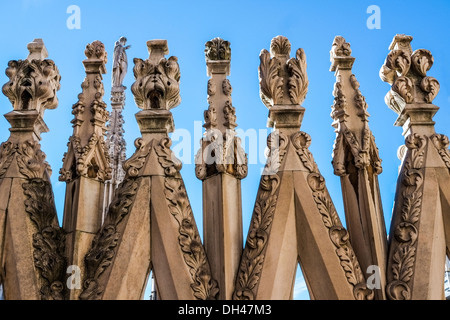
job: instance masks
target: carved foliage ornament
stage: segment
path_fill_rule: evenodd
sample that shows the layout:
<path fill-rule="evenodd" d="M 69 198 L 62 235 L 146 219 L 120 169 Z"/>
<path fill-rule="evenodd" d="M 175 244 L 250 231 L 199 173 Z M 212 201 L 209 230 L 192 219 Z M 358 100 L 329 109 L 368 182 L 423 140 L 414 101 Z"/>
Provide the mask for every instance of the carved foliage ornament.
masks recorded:
<path fill-rule="evenodd" d="M 400 218 L 395 227 L 391 248 L 392 252 L 389 263 L 391 266 L 387 274 L 392 276 L 386 287 L 386 292 L 389 299 L 394 300 L 411 300 L 411 288 L 410 281 L 414 277 L 416 260 L 417 240 L 422 208 L 423 186 L 423 167 L 427 142 L 427 137 L 416 134 L 411 134 L 406 138 L 405 143 L 408 150 L 401 173 L 401 188 L 402 201 L 399 214 Z"/>
<path fill-rule="evenodd" d="M 86 270 L 85 272 L 86 276 L 83 282 L 83 290 L 80 296 L 80 300 L 100 300 L 105 288 L 101 284 L 100 277 L 111 264 L 115 256 L 118 243 L 121 235 L 118 230 L 118 226 L 123 219 L 127 216 L 134 202 L 138 187 L 141 179 L 132 177 L 127 177 L 120 185 L 110 206 L 104 223 L 99 233 L 95 236 L 90 249 L 84 258 Z"/>
<path fill-rule="evenodd" d="M 330 239 L 336 248 L 335 252 L 340 260 L 340 264 L 349 284 L 353 285 L 353 291 L 355 299 L 360 300 L 371 300 L 374 296 L 374 292 L 367 288 L 363 274 L 349 240 L 348 231 L 342 226 L 329 194 L 325 185 L 325 180 L 320 173 L 312 155 L 307 148 L 310 143 L 310 136 L 303 132 L 297 132 L 290 137 L 304 166 L 310 170 L 307 180 L 308 184 L 311 189 L 313 198 L 318 210 L 321 215 L 323 224 L 328 230 Z"/>
<path fill-rule="evenodd" d="M 131 89 L 134 95 L 135 100 L 138 107 L 145 110 L 152 109 L 158 109 L 169 110 L 180 104 L 181 100 L 179 93 L 180 70 L 176 57 L 172 56 L 169 59 L 161 58 L 158 62 L 154 63 L 150 59 L 144 60 L 137 58 L 134 59 L 135 66 L 133 70 L 136 81 L 132 85 Z"/>
<path fill-rule="evenodd" d="M 231 60 L 231 53 L 230 42 L 217 37 L 210 41 L 206 42 L 205 47 L 205 56 L 207 60 Z"/>
<path fill-rule="evenodd" d="M 66 287 L 63 281 L 66 275 L 67 262 L 64 255 L 65 247 L 65 236 L 63 231 L 59 226 L 57 222 L 56 207 L 55 209 L 53 194 L 50 183 L 41 179 L 32 179 L 22 184 L 26 198 L 25 203 L 25 209 L 33 222 L 37 230 L 33 235 L 33 253 L 34 265 L 39 271 L 42 281 L 40 292 L 42 300 L 64 300 L 64 296 L 66 291 Z"/>
<path fill-rule="evenodd" d="M 412 103 L 431 103 L 438 93 L 440 88 L 439 82 L 435 78 L 426 76 L 434 61 L 433 57 L 429 51 L 424 49 L 419 49 L 413 52 L 410 43 L 412 37 L 397 35 L 394 39 L 395 46 L 392 46 L 393 50 L 388 55 L 385 62 L 380 71 L 380 76 L 382 80 L 392 84 L 391 90 L 387 95 L 385 100 L 390 108 L 399 114 L 403 111 L 405 104 Z M 396 101 L 399 99 L 403 101 Z"/>
<path fill-rule="evenodd" d="M 69 149 L 72 154 L 72 158 L 68 159 L 68 153 L 65 153 L 63 159 L 63 166 L 60 170 L 59 180 L 68 182 L 80 176 L 87 177 L 93 179 L 98 179 L 101 181 L 105 181 L 111 179 L 111 174 L 112 170 L 110 166 L 110 159 L 106 144 L 102 137 L 94 133 L 91 136 L 86 146 L 82 147 L 81 138 L 77 135 L 72 135 L 69 139 Z"/>
<path fill-rule="evenodd" d="M 47 161 L 45 161 L 46 157 L 45 153 L 41 151 L 39 143 L 33 140 L 28 140 L 18 143 L 13 143 L 9 141 L 5 142 L 0 145 L 0 178 L 4 175 L 15 158 L 19 171 L 23 176 L 29 179 L 39 178 L 47 180 L 51 174 L 51 168 Z"/>
<path fill-rule="evenodd" d="M 260 54 L 259 78 L 260 80 L 260 95 L 263 102 L 269 109 L 274 105 L 288 103 L 283 101 L 284 96 L 287 96 L 290 104 L 301 104 L 304 100 L 307 93 L 307 89 L 309 84 L 306 71 L 306 57 L 302 48 L 298 49 L 296 53 L 296 58 L 289 58 L 291 46 L 287 38 L 282 36 L 278 36 L 271 40 L 271 54 L 264 48 Z M 284 92 L 284 84 L 287 83 L 287 92 Z M 285 77 L 282 76 L 283 73 L 287 73 Z"/>
<path fill-rule="evenodd" d="M 34 59 L 30 61 L 26 60 L 13 60 L 9 61 L 8 66 L 5 72 L 10 80 L 2 87 L 2 91 L 8 98 L 13 106 L 14 110 L 36 110 L 43 114 L 43 109 L 53 109 L 57 107 L 58 101 L 56 93 L 60 88 L 60 77 L 58 69 L 53 61 L 49 59 L 40 60 Z"/>
<path fill-rule="evenodd" d="M 208 300 L 215 299 L 219 291 L 216 281 L 211 277 L 211 273 L 204 248 L 203 248 L 186 192 L 184 184 L 180 178 L 165 177 L 165 195 L 171 213 L 179 225 L 179 234 L 178 239 L 184 260 L 189 270 L 192 280 L 191 286 L 194 296 L 200 300 Z"/>

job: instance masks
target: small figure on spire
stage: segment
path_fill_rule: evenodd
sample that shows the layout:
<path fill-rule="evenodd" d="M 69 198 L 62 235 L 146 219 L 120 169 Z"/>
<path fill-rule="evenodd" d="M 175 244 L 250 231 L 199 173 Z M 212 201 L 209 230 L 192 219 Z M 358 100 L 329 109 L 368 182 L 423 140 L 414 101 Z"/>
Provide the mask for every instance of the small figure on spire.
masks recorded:
<path fill-rule="evenodd" d="M 123 87 L 123 81 L 127 72 L 127 68 L 128 64 L 126 50 L 130 48 L 131 45 L 125 46 L 127 38 L 122 36 L 119 40 L 115 42 L 113 57 L 112 87 Z"/>

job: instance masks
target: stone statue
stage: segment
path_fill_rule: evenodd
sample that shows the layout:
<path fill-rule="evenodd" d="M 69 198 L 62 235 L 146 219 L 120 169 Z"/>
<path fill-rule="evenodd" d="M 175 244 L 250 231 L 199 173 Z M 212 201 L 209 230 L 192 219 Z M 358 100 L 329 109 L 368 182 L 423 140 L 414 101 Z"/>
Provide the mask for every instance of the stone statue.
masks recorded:
<path fill-rule="evenodd" d="M 115 44 L 113 56 L 112 87 L 122 87 L 124 78 L 127 72 L 127 68 L 128 64 L 126 50 L 130 48 L 131 45 L 125 46 L 127 40 L 125 37 L 121 37 Z"/>

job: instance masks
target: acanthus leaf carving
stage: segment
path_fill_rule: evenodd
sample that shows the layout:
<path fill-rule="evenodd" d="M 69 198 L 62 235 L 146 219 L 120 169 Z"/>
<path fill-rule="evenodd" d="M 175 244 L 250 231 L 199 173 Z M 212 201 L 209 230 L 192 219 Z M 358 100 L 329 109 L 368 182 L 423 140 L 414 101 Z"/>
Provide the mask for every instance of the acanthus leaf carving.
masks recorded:
<path fill-rule="evenodd" d="M 135 153 L 126 161 L 124 162 L 123 167 L 124 170 L 129 177 L 137 177 L 141 169 L 144 165 L 147 160 L 147 156 L 150 151 L 152 146 L 151 143 L 145 143 L 144 139 L 139 138 L 134 141 L 136 149 Z"/>
<path fill-rule="evenodd" d="M 260 95 L 263 102 L 269 109 L 275 104 L 282 100 L 283 96 L 283 78 L 279 76 L 279 72 L 281 68 L 281 62 L 275 57 L 271 57 L 269 52 L 265 49 L 263 49 L 260 54 L 259 78 L 260 84 Z"/>
<path fill-rule="evenodd" d="M 425 101 L 428 103 L 432 103 L 432 102 L 437 95 L 440 89 L 440 86 L 439 81 L 432 77 L 425 77 L 421 80 L 420 85 L 420 87 L 423 91 L 427 93 L 425 96 Z"/>
<path fill-rule="evenodd" d="M 450 169 L 450 150 L 448 149 L 449 145 L 450 144 L 449 139 L 446 135 L 440 134 L 433 134 L 430 138 L 438 152 L 446 166 Z"/>
<path fill-rule="evenodd" d="M 235 290 L 233 296 L 233 300 L 254 300 L 256 295 L 256 291 L 261 275 L 262 268 L 265 258 L 265 250 L 272 225 L 273 217 L 278 198 L 278 191 L 280 183 L 280 178 L 276 175 L 263 175 L 261 178 L 257 201 L 256 201 L 249 232 L 247 238 L 246 244 L 238 271 Z"/>
<path fill-rule="evenodd" d="M 306 62 L 306 56 L 304 50 L 301 48 L 299 48 L 296 53 L 296 58 L 292 58 L 287 61 L 287 66 L 289 74 L 290 74 L 288 82 L 289 97 L 291 102 L 294 104 L 301 104 L 304 100 L 306 96 L 308 89 L 309 83 L 306 70 L 307 65 Z"/>
<path fill-rule="evenodd" d="M 100 299 L 104 291 L 104 287 L 100 281 L 100 277 L 113 262 L 116 252 L 115 250 L 118 244 L 121 235 L 118 230 L 118 226 L 128 214 L 131 208 L 134 203 L 137 190 L 140 184 L 140 178 L 131 177 L 127 177 L 120 185 L 110 206 L 103 225 L 92 241 L 91 247 L 86 255 L 84 259 L 86 269 L 84 278 L 82 291 L 80 295 L 80 300 L 96 300 Z"/>
<path fill-rule="evenodd" d="M 428 72 L 432 66 L 434 62 L 434 59 L 430 51 L 425 49 L 419 49 L 415 51 L 414 51 L 411 57 L 412 66 L 415 72 L 421 76 L 422 77 L 426 77 L 427 70 Z"/>
<path fill-rule="evenodd" d="M 396 50 L 392 50 L 388 55 L 386 61 L 386 65 L 389 69 L 394 70 L 398 72 L 399 76 L 406 76 L 411 66 L 411 56 L 404 50 L 398 49 Z"/>
<path fill-rule="evenodd" d="M 25 210 L 36 227 L 36 231 L 33 235 L 33 256 L 34 264 L 43 280 L 41 285 L 40 292 L 42 300 L 64 300 L 66 289 L 65 283 L 63 283 L 66 273 L 67 260 L 64 254 L 65 248 L 65 234 L 58 224 L 52 189 L 49 182 L 41 179 L 31 179 L 21 185 L 23 189 L 26 197 L 25 203 Z"/>
<path fill-rule="evenodd" d="M 155 151 L 158 156 L 158 160 L 160 164 L 163 168 L 166 176 L 175 177 L 180 177 L 179 172 L 182 167 L 182 162 L 178 159 L 177 159 L 175 155 L 170 148 L 172 142 L 170 138 L 164 137 L 155 148 Z"/>
<path fill-rule="evenodd" d="M 133 70 L 134 74 L 136 80 L 131 87 L 132 92 L 136 103 L 138 107 L 144 110 L 157 109 L 169 110 L 179 105 L 181 101 L 179 84 L 180 78 L 180 72 L 177 57 L 172 56 L 167 59 L 162 58 L 156 63 L 151 59 L 144 60 L 137 58 L 134 59 L 135 66 Z"/>
<path fill-rule="evenodd" d="M 407 77 L 403 76 L 397 78 L 394 82 L 392 86 L 392 90 L 398 94 L 399 94 L 406 103 L 412 103 L 414 98 L 413 88 L 413 84 L 411 80 Z"/>
<path fill-rule="evenodd" d="M 331 199 L 325 186 L 325 181 L 322 175 L 316 171 L 308 175 L 307 180 L 308 184 L 312 191 L 313 198 L 321 215 L 324 225 L 328 230 L 330 239 L 336 248 L 335 252 L 340 260 L 340 264 L 348 282 L 353 286 L 353 291 L 355 299 L 362 300 L 372 300 L 374 296 L 374 292 L 366 286 L 365 280 L 355 254 L 351 246 L 349 239 L 348 231 L 342 227 L 338 216 Z"/>
<path fill-rule="evenodd" d="M 407 300 L 411 299 L 411 290 L 410 281 L 414 275 L 415 271 L 417 239 L 420 222 L 420 217 L 422 209 L 423 185 L 423 169 L 427 140 L 426 136 L 422 136 L 416 133 L 409 135 L 405 140 L 405 144 L 408 149 L 401 173 L 401 183 L 403 188 L 401 192 L 402 198 L 400 217 L 394 228 L 393 246 L 391 247 L 392 253 L 389 263 L 391 266 L 390 271 L 391 279 L 387 285 L 386 290 L 389 299 L 394 300 Z"/>
<path fill-rule="evenodd" d="M 212 278 L 210 269 L 204 249 L 195 223 L 194 218 L 189 202 L 183 182 L 181 179 L 171 177 L 167 176 L 164 181 L 165 188 L 164 192 L 170 212 L 179 224 L 179 235 L 178 237 L 180 248 L 183 253 L 183 257 L 192 279 L 191 288 L 195 297 L 200 300 L 208 300 L 215 299 L 219 291 L 216 281 Z"/>
<path fill-rule="evenodd" d="M 7 141 L 0 145 L 0 178 L 4 175 L 11 164 L 14 157 L 14 155 L 16 151 L 16 146 L 12 143 L 13 142 Z"/>
<path fill-rule="evenodd" d="M 19 168 L 19 172 L 29 179 L 37 178 L 41 178 L 46 179 L 50 176 L 51 172 L 50 166 L 45 160 L 46 156 L 44 152 L 41 151 L 39 143 L 35 141 L 31 140 L 27 140 L 22 143 L 18 143 L 16 154 L 17 152 L 17 164 Z M 49 176 L 47 177 L 46 172 Z"/>
<path fill-rule="evenodd" d="M 44 109 L 52 109 L 56 108 L 58 104 L 58 100 L 55 92 L 60 89 L 60 77 L 58 69 L 53 61 L 49 59 L 40 60 L 36 59 L 31 60 L 9 60 L 8 67 L 5 72 L 9 80 L 2 88 L 3 93 L 8 97 L 15 110 L 37 110 L 42 115 Z"/>
<path fill-rule="evenodd" d="M 230 42 L 217 37 L 218 38 L 215 38 L 210 41 L 206 42 L 205 47 L 205 56 L 207 60 L 230 60 L 231 58 L 231 53 Z"/>

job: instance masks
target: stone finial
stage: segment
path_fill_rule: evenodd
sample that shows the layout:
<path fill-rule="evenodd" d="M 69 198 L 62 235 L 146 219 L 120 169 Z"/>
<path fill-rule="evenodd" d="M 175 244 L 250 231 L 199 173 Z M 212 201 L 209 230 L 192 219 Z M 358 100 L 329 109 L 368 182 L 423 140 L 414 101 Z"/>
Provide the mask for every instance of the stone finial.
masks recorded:
<path fill-rule="evenodd" d="M 37 110 L 42 116 L 45 109 L 53 109 L 57 107 L 58 103 L 56 92 L 60 87 L 60 78 L 59 71 L 54 62 L 49 59 L 45 59 L 48 55 L 42 39 L 36 39 L 27 45 L 30 53 L 26 60 L 13 60 L 9 61 L 8 66 L 5 72 L 9 80 L 2 88 L 3 93 L 7 96 L 16 111 L 31 110 Z"/>
<path fill-rule="evenodd" d="M 342 36 L 335 36 L 330 53 L 330 58 L 331 64 L 330 71 L 336 71 L 337 68 L 343 69 L 347 69 L 351 70 L 352 66 L 354 62 L 355 58 L 351 56 L 351 52 L 350 43 L 346 42 Z"/>
<path fill-rule="evenodd" d="M 400 116 L 395 125 L 403 125 L 408 117 L 409 112 L 404 111 L 407 105 L 420 105 L 431 104 L 439 91 L 440 87 L 439 83 L 435 78 L 427 76 L 427 73 L 433 64 L 434 60 L 430 51 L 423 49 L 418 49 L 413 52 L 411 46 L 412 37 L 404 35 L 396 35 L 393 40 L 389 48 L 391 50 L 380 70 L 380 78 L 391 85 L 391 89 L 385 97 L 385 101 L 388 106 Z"/>
<path fill-rule="evenodd" d="M 247 157 L 234 130 L 237 125 L 236 120 L 236 109 L 233 105 L 231 96 L 232 88 L 230 81 L 225 77 L 229 75 L 230 67 L 231 50 L 229 42 L 220 38 L 215 38 L 210 41 L 206 42 L 205 47 L 207 74 L 212 77 L 208 80 L 207 89 L 209 107 L 204 112 L 205 126 L 206 130 L 205 137 L 201 141 L 201 147 L 198 152 L 196 158 L 196 175 L 199 179 L 203 180 L 217 173 L 221 173 L 226 172 L 240 179 L 246 178 L 247 172 Z M 214 154 L 210 158 L 209 153 Z"/>
<path fill-rule="evenodd" d="M 297 50 L 295 58 L 289 58 L 291 46 L 287 38 L 282 36 L 278 36 L 272 39 L 270 48 L 271 54 L 265 49 L 261 50 L 260 59 L 259 75 L 260 81 L 260 93 L 262 101 L 269 109 L 275 105 L 298 105 L 302 103 L 306 96 L 308 85 L 308 81 L 306 71 L 306 57 L 304 52 L 301 48 Z"/>
<path fill-rule="evenodd" d="M 72 107 L 72 113 L 75 117 L 71 122 L 73 125 L 73 135 L 69 138 L 68 151 L 64 156 L 61 170 L 59 180 L 69 182 L 81 176 L 102 181 L 110 180 L 111 176 L 111 170 L 109 162 L 109 156 L 107 152 L 104 140 L 104 135 L 106 131 L 106 123 L 109 117 L 109 113 L 106 109 L 107 105 L 103 100 L 104 92 L 104 86 L 102 80 L 102 74 L 106 73 L 105 63 L 107 62 L 107 54 L 103 43 L 97 40 L 86 45 L 85 54 L 87 59 L 83 60 L 86 76 L 81 85 L 82 91 L 78 96 L 78 100 Z"/>
<path fill-rule="evenodd" d="M 179 85 L 180 77 L 180 72 L 177 57 L 172 56 L 167 59 L 163 56 L 169 53 L 166 40 L 151 40 L 147 42 L 149 54 L 149 58 L 145 60 L 137 58 L 134 59 L 135 66 L 133 70 L 136 81 L 132 85 L 131 89 L 134 95 L 135 101 L 138 107 L 144 110 L 151 110 L 155 109 L 162 110 L 169 110 L 179 105 L 181 101 Z"/>
<path fill-rule="evenodd" d="M 97 40 L 96 40 L 91 43 L 86 45 L 85 54 L 87 58 L 84 63 L 85 67 L 85 68 L 89 65 L 93 64 L 98 65 L 102 74 L 106 74 L 106 68 L 105 66 L 107 62 L 107 53 L 105 50 L 104 44 L 101 42 Z"/>
<path fill-rule="evenodd" d="M 38 38 L 39 39 L 34 39 L 32 42 L 28 43 L 27 47 L 29 51 L 29 56 L 28 54 L 27 60 L 31 61 L 34 59 L 39 60 L 43 60 L 47 58 L 48 56 L 48 52 L 46 48 L 42 39 Z"/>
<path fill-rule="evenodd" d="M 222 39 L 218 37 L 217 37 L 205 43 L 205 56 L 207 61 L 210 60 L 231 60 L 231 53 L 230 42 Z"/>

